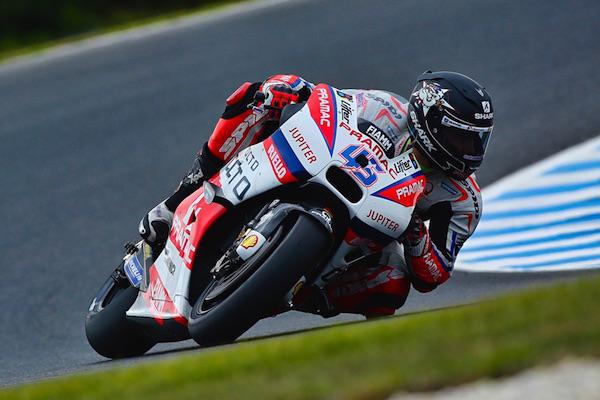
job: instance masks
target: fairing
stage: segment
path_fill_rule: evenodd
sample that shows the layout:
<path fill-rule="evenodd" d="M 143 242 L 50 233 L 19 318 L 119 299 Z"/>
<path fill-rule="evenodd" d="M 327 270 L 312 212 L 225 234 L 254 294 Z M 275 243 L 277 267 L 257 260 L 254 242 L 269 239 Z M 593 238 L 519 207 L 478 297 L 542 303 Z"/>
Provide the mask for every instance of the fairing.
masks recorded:
<path fill-rule="evenodd" d="M 399 237 L 409 224 L 416 201 L 425 187 L 425 179 L 411 151 L 390 159 L 379 145 L 367 135 L 358 131 L 356 103 L 354 97 L 325 84 L 319 84 L 314 90 L 306 105 L 289 119 L 269 138 L 240 152 L 226 164 L 216 176 L 211 179 L 206 198 L 202 189 L 191 195 L 177 208 L 169 239 L 164 250 L 149 270 L 150 281 L 148 290 L 142 292 L 127 314 L 131 317 L 151 317 L 157 320 L 175 319 L 184 325 L 189 314 L 188 287 L 192 269 L 198 246 L 207 230 L 227 210 L 222 204 L 229 204 L 234 207 L 249 199 L 279 186 L 299 182 L 317 183 L 328 189 L 346 205 L 350 219 L 350 240 L 344 241 L 330 263 L 334 270 L 347 249 L 358 243 L 379 246 Z M 329 168 L 339 168 L 354 180 L 362 193 L 358 201 L 350 201 L 327 176 Z M 213 201 L 215 197 L 222 198 L 219 202 Z"/>

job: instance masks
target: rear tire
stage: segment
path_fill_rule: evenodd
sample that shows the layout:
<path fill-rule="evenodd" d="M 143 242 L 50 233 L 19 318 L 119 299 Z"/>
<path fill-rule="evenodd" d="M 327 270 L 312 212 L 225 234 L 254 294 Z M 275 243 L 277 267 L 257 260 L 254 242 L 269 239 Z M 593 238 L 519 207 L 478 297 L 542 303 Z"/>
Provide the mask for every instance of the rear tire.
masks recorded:
<path fill-rule="evenodd" d="M 139 292 L 137 288 L 130 286 L 123 288 L 118 287 L 112 282 L 113 287 L 109 288 L 109 293 L 105 298 L 103 306 L 99 311 L 93 310 L 87 314 L 85 326 L 87 339 L 92 348 L 99 354 L 110 359 L 138 356 L 143 354 L 153 347 L 155 343 L 144 331 L 141 326 L 127 319 L 126 312 L 134 302 Z M 110 285 L 110 278 L 106 283 Z"/>
<path fill-rule="evenodd" d="M 233 342 L 262 318 L 280 305 L 284 297 L 297 282 L 314 268 L 328 249 L 331 242 L 331 237 L 324 227 L 311 217 L 300 214 L 293 226 L 271 245 L 270 254 L 244 282 L 219 303 L 207 310 L 203 309 L 205 296 L 211 287 L 210 282 L 207 289 L 199 298 L 192 309 L 188 325 L 191 337 L 201 346 L 209 346 Z"/>

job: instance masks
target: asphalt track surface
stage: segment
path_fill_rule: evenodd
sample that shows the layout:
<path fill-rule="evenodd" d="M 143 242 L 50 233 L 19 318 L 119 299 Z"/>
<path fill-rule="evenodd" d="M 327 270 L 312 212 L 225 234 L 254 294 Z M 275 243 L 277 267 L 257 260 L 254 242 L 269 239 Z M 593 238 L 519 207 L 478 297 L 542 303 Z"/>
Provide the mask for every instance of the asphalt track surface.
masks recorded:
<path fill-rule="evenodd" d="M 496 121 L 495 136 L 479 178 L 483 186 L 526 165 L 600 133 L 600 115 L 598 108 L 600 49 L 597 20 L 600 10 L 599 1 L 454 1 L 296 1 L 36 63 L 0 68 L 0 186 L 1 198 L 0 347 L 0 384 L 5 385 L 109 365 L 88 347 L 84 333 L 84 315 L 96 289 L 118 261 L 123 242 L 136 237 L 137 223 L 144 212 L 171 192 L 192 161 L 193 155 L 210 133 L 226 97 L 239 83 L 282 72 L 300 73 L 309 80 L 327 82 L 339 87 L 383 88 L 408 95 L 417 75 L 428 68 L 463 71 L 486 85 L 494 99 Z M 415 311 L 470 302 L 507 291 L 574 276 L 570 273 L 511 275 L 456 273 L 451 281 L 428 296 L 412 294 L 403 311 Z M 262 323 L 248 333 L 251 337 L 307 328 L 352 319 L 347 317 L 330 320 L 291 313 Z M 156 347 L 157 352 L 192 346 L 191 342 Z"/>

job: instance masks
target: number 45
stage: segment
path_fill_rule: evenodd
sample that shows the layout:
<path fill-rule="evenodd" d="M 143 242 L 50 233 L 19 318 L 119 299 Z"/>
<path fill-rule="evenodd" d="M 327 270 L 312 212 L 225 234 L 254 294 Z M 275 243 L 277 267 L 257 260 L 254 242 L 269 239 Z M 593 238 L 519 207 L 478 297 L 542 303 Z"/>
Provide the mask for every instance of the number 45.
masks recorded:
<path fill-rule="evenodd" d="M 371 186 L 376 182 L 378 178 L 377 174 L 386 172 L 375 158 L 364 146 L 354 145 L 350 145 L 341 152 L 340 155 L 345 161 L 343 168 L 348 170 L 361 182 L 366 186 Z M 366 166 L 360 165 L 366 162 L 359 162 L 361 158 L 367 160 Z"/>

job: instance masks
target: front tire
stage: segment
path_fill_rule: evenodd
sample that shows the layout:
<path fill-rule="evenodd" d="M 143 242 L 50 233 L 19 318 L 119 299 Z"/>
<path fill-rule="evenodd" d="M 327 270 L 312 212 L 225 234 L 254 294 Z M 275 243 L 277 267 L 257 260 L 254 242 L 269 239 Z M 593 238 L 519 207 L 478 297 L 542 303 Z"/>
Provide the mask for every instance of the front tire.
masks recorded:
<path fill-rule="evenodd" d="M 127 319 L 126 312 L 134 302 L 139 292 L 137 288 L 130 285 L 122 287 L 109 278 L 100 292 L 105 293 L 98 302 L 102 302 L 90 310 L 86 318 L 85 328 L 88 341 L 91 346 L 98 354 L 111 359 L 130 357 L 142 355 L 154 346 L 155 342 L 147 335 L 141 326 Z"/>
<path fill-rule="evenodd" d="M 276 230 L 271 238 L 272 242 L 263 246 L 270 246 L 269 253 L 248 278 L 222 300 L 207 309 L 205 300 L 215 283 L 214 279 L 195 303 L 188 322 L 188 328 L 191 336 L 200 346 L 209 346 L 233 342 L 269 312 L 276 309 L 290 289 L 316 266 L 330 246 L 331 237 L 324 227 L 313 218 L 300 214 L 296 221 L 288 231 Z"/>

